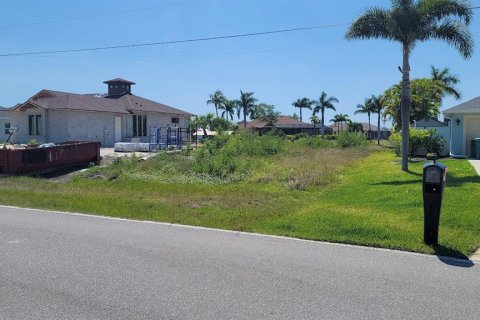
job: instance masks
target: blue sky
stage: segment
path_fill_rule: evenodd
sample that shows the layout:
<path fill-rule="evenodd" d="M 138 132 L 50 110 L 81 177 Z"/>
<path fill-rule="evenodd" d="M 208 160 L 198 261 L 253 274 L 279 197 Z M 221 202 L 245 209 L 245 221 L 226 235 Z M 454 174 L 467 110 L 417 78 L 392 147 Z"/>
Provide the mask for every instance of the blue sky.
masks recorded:
<path fill-rule="evenodd" d="M 284 114 L 293 114 L 296 110 L 290 105 L 295 99 L 305 96 L 317 100 L 322 90 L 338 98 L 337 113 L 348 113 L 355 121 L 366 121 L 366 116 L 353 116 L 356 105 L 372 94 L 379 94 L 401 79 L 397 66 L 402 63 L 399 44 L 382 41 L 344 41 L 346 26 L 248 38 L 103 51 L 0 58 L 0 83 L 3 93 L 0 99 L 0 106 L 10 106 L 22 102 L 42 88 L 81 93 L 105 92 L 106 88 L 102 81 L 121 76 L 137 83 L 133 90 L 136 94 L 198 114 L 214 111 L 206 102 L 209 94 L 220 88 L 229 99 L 238 98 L 240 90 L 253 91 L 259 101 L 272 104 Z M 136 0 L 33 1 L 3 0 L 0 15 L 1 53 L 66 49 L 174 40 L 309 26 L 349 23 L 365 8 L 374 5 L 389 7 L 390 0 Z M 476 51 L 473 57 L 465 62 L 453 48 L 441 42 L 429 42 L 418 46 L 412 54 L 412 78 L 429 76 L 431 65 L 448 68 L 463 81 L 459 87 L 463 101 L 480 95 L 478 82 L 480 52 Z M 471 27 L 476 43 L 480 43 L 480 23 L 476 17 Z M 444 108 L 454 106 L 458 102 L 447 98 L 444 103 Z M 325 119 L 331 119 L 335 113 L 329 110 Z M 67 20 L 48 23 L 30 24 L 61 19 Z M 473 0 L 471 5 L 480 6 L 480 0 Z M 114 12 L 147 9 L 128 13 Z"/>

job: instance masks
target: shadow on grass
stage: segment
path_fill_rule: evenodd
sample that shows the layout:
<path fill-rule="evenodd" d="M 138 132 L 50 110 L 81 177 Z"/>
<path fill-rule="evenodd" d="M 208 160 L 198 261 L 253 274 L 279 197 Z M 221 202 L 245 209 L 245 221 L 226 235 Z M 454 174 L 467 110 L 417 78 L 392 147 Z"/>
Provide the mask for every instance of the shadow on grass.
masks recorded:
<path fill-rule="evenodd" d="M 436 255 L 440 261 L 448 265 L 464 268 L 470 268 L 475 265 L 469 258 L 460 252 L 456 250 L 446 247 L 442 245 L 435 245 L 432 247 L 434 250 Z"/>
<path fill-rule="evenodd" d="M 480 183 L 480 177 L 478 176 L 470 176 L 458 177 L 450 175 L 447 175 L 447 186 L 453 186 L 451 187 L 459 186 L 469 183 Z"/>
<path fill-rule="evenodd" d="M 468 176 L 460 177 L 451 175 L 447 175 L 447 182 L 446 187 L 456 187 L 461 186 L 465 184 L 476 183 L 480 183 L 480 176 Z M 388 185 L 395 186 L 402 185 L 423 184 L 421 179 L 416 180 L 398 181 L 386 181 L 374 183 L 370 185 Z M 422 177 L 422 174 L 417 173 L 413 172 L 408 172 L 416 176 Z"/>
<path fill-rule="evenodd" d="M 387 181 L 375 183 L 370 184 L 373 185 L 389 185 L 393 186 L 406 185 L 416 184 L 421 185 L 422 181 L 420 180 L 411 180 L 407 181 Z"/>

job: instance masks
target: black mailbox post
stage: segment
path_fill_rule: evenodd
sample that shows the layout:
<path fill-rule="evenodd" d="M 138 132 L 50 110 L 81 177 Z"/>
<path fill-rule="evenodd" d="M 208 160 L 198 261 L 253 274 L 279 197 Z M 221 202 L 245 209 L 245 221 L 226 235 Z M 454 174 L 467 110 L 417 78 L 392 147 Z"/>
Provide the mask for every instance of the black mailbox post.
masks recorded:
<path fill-rule="evenodd" d="M 447 168 L 444 164 L 434 161 L 423 166 L 423 189 L 424 211 L 424 240 L 425 244 L 430 245 L 438 244 L 438 235 L 441 207 L 443 194 L 446 182 L 446 176 Z"/>

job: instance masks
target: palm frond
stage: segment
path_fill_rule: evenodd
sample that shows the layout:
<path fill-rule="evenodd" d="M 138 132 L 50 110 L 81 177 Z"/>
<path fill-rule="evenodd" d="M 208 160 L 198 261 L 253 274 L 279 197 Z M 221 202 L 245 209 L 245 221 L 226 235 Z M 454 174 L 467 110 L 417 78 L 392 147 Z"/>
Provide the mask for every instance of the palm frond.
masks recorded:
<path fill-rule="evenodd" d="M 378 7 L 374 7 L 366 10 L 364 14 L 353 22 L 345 36 L 347 40 L 358 39 L 363 39 L 380 38 L 390 40 L 396 40 L 391 31 L 393 25 L 395 24 L 390 14 L 390 11 Z"/>
<path fill-rule="evenodd" d="M 445 18 L 454 16 L 457 17 L 467 25 L 471 23 L 473 16 L 473 11 L 471 5 L 469 1 L 459 0 L 419 0 L 416 6 L 416 10 L 429 21 L 440 21 Z"/>
<path fill-rule="evenodd" d="M 471 35 L 469 31 L 465 25 L 459 22 L 451 20 L 446 20 L 438 26 L 433 27 L 430 31 L 431 31 L 431 37 L 437 39 L 442 40 L 446 42 L 456 48 L 459 52 L 465 59 L 471 57 L 473 53 L 474 42 Z"/>

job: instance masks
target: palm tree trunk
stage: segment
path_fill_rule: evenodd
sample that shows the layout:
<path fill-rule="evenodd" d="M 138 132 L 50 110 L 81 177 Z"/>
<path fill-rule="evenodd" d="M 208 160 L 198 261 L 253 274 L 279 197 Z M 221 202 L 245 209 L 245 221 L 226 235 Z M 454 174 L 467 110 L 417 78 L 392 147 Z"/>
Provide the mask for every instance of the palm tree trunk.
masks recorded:
<path fill-rule="evenodd" d="M 403 58 L 402 81 L 401 106 L 402 134 L 402 171 L 408 171 L 409 130 L 409 124 L 411 101 L 410 72 L 409 58 L 410 50 L 408 44 L 403 44 Z"/>
<path fill-rule="evenodd" d="M 373 139 L 371 137 L 371 115 L 369 111 L 368 116 L 369 132 L 368 140 L 369 138 L 369 140 Z"/>
<path fill-rule="evenodd" d="M 381 109 L 380 107 L 378 110 L 378 127 L 377 131 L 378 129 L 377 136 L 377 144 L 380 145 L 381 128 L 380 125 Z"/>
<path fill-rule="evenodd" d="M 243 111 L 244 119 L 244 129 L 246 129 L 247 125 L 246 114 L 245 109 L 245 107 Z"/>
<path fill-rule="evenodd" d="M 300 109 L 300 122 L 303 122 L 302 117 L 302 108 L 298 108 Z"/>
<path fill-rule="evenodd" d="M 323 136 L 325 135 L 325 131 L 324 116 L 324 110 L 322 107 L 321 112 L 322 116 L 322 120 L 321 135 Z"/>

